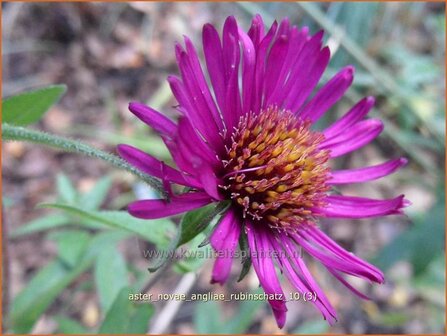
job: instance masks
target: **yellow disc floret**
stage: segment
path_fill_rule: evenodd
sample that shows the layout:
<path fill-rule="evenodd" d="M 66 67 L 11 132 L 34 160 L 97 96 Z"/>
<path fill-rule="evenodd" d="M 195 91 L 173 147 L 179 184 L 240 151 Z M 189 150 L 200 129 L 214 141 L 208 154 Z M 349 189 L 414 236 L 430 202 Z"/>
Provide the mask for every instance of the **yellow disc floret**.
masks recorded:
<path fill-rule="evenodd" d="M 256 115 L 250 114 L 241 119 L 237 129 L 232 135 L 231 147 L 227 149 L 228 159 L 224 160 L 225 174 L 224 179 L 225 183 L 222 187 L 233 201 L 240 206 L 244 217 L 249 216 L 255 221 L 267 221 L 269 226 L 280 229 L 289 229 L 312 217 L 312 208 L 323 204 L 326 193 L 329 188 L 326 184 L 329 170 L 327 163 L 330 152 L 317 148 L 324 139 L 323 134 L 310 130 L 310 122 L 299 119 L 289 111 L 271 107 Z"/>

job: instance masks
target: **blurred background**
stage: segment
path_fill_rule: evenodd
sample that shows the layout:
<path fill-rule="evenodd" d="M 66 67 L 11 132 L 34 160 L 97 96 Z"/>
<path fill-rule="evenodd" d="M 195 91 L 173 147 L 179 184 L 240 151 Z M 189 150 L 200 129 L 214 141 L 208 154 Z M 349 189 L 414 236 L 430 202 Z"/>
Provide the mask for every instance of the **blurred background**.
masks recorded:
<path fill-rule="evenodd" d="M 170 163 L 168 152 L 159 138 L 127 110 L 128 101 L 141 101 L 175 118 L 175 102 L 165 81 L 168 74 L 178 74 L 174 56 L 174 43 L 187 34 L 201 51 L 201 26 L 210 21 L 220 31 L 227 15 L 235 15 L 240 25 L 246 30 L 254 13 L 260 13 L 267 24 L 287 16 L 296 26 L 308 25 L 312 34 L 324 28 L 326 42 L 331 48 L 332 58 L 324 79 L 328 79 L 344 65 L 354 64 L 357 75 L 348 94 L 318 126 L 325 127 L 364 95 L 377 96 L 376 109 L 369 115 L 383 119 L 386 129 L 378 139 L 363 149 L 336 161 L 339 168 L 366 166 L 402 156 L 409 158 L 409 164 L 397 173 L 378 181 L 342 188 L 342 192 L 350 195 L 383 198 L 404 194 L 414 204 L 406 210 L 406 215 L 375 219 L 325 221 L 321 227 L 341 245 L 382 268 L 386 276 L 386 284 L 374 286 L 352 279 L 355 286 L 372 297 L 373 301 L 362 301 L 341 286 L 318 265 L 309 260 L 310 268 L 338 312 L 339 322 L 330 328 L 321 318 L 319 312 L 304 301 L 289 302 L 286 327 L 280 332 L 268 306 L 263 302 L 182 302 L 168 301 L 134 304 L 128 300 L 126 292 L 171 293 L 176 290 L 191 293 L 220 293 L 257 292 L 258 281 L 253 271 L 241 282 L 236 282 L 241 266 L 235 264 L 230 281 L 223 287 L 209 284 L 212 260 L 189 258 L 161 271 L 158 282 L 146 269 L 152 261 L 146 259 L 141 251 L 166 247 L 175 232 L 176 218 L 155 223 L 135 222 L 147 229 L 145 235 L 133 235 L 121 230 L 106 229 L 98 223 L 105 216 L 123 222 L 122 211 L 131 200 L 154 193 L 130 175 L 119 172 L 99 161 L 38 146 L 15 142 L 2 143 L 3 195 L 3 315 L 5 331 L 17 333 L 91 333 L 112 331 L 131 332 L 198 333 L 444 333 L 445 317 L 445 186 L 444 182 L 445 144 L 445 5 L 441 3 L 186 3 L 2 3 L 3 98 L 27 89 L 63 82 L 69 88 L 64 96 L 34 128 L 78 139 L 113 153 L 117 143 L 133 144 Z M 100 220 L 58 210 L 36 208 L 37 204 L 57 201 L 67 203 L 99 215 Z M 201 241 L 200 237 L 187 245 L 194 250 Z M 293 289 L 284 282 L 286 293 Z"/>

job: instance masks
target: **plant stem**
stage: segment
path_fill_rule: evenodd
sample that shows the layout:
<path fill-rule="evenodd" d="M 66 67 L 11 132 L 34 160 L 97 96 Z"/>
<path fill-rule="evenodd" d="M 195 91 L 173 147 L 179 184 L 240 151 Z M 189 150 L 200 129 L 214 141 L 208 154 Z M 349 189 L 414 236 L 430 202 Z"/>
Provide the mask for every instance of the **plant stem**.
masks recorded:
<path fill-rule="evenodd" d="M 2 126 L 2 140 L 23 141 L 41 144 L 69 152 L 73 152 L 100 159 L 116 167 L 127 171 L 139 178 L 145 182 L 160 193 L 163 197 L 167 197 L 166 193 L 161 183 L 156 179 L 138 170 L 116 155 L 97 149 L 79 141 L 58 136 L 39 131 L 11 125 L 3 123 Z"/>

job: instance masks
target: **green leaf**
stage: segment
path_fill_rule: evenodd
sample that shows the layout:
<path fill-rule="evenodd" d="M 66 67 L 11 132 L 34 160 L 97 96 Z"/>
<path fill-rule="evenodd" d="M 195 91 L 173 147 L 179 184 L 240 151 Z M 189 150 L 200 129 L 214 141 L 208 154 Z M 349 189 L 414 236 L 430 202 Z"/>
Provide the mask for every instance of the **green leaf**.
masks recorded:
<path fill-rule="evenodd" d="M 213 254 L 211 248 L 204 243 L 209 238 L 202 232 L 210 226 L 214 226 L 222 217 L 219 215 L 228 208 L 229 204 L 226 200 L 215 205 L 210 205 L 190 212 L 185 214 L 180 225 L 180 232 L 179 230 L 180 240 L 176 246 L 177 248 L 187 242 L 189 242 L 190 248 L 184 258 L 179 261 L 175 264 L 174 270 L 181 273 L 186 273 L 194 271 L 201 267 L 206 260 L 206 256 Z M 168 255 L 175 252 L 176 248 L 175 247 L 172 251 L 168 252 Z M 211 230 L 208 230 L 208 235 L 211 234 Z"/>
<path fill-rule="evenodd" d="M 57 175 L 56 182 L 57 189 L 58 193 L 61 198 L 61 200 L 67 203 L 72 204 L 76 202 L 78 195 L 77 197 L 77 192 L 75 188 L 69 178 L 64 174 L 61 173 Z"/>
<path fill-rule="evenodd" d="M 128 286 L 128 277 L 126 264 L 124 259 L 120 252 L 116 248 L 116 246 L 110 245 L 100 252 L 96 260 L 95 267 L 95 280 L 101 306 L 103 312 L 107 312 L 113 302 L 122 288 Z"/>
<path fill-rule="evenodd" d="M 76 230 L 66 230 L 64 231 L 52 232 L 49 237 L 49 239 L 56 241 L 58 249 L 58 254 L 60 259 L 70 267 L 74 267 L 79 261 L 81 257 L 85 251 L 91 238 L 90 234 L 84 231 Z"/>
<path fill-rule="evenodd" d="M 161 257 L 160 257 L 148 267 L 148 271 L 150 272 L 154 272 L 156 271 L 164 265 L 168 260 L 170 256 L 174 256 L 176 250 L 178 245 L 178 243 L 180 236 L 180 229 L 175 236 L 171 241 L 168 246 L 160 251 L 160 253 Z"/>
<path fill-rule="evenodd" d="M 129 294 L 131 293 L 130 288 L 126 287 L 121 289 L 114 301 L 112 305 L 106 315 L 102 324 L 99 329 L 98 334 L 125 334 L 127 330 L 132 303 L 129 299 Z"/>
<path fill-rule="evenodd" d="M 81 261 L 73 268 L 69 268 L 65 263 L 58 259 L 51 262 L 40 270 L 32 279 L 28 284 L 13 300 L 9 317 L 10 325 L 15 333 L 24 334 L 29 333 L 35 323 L 40 316 L 63 290 L 74 280 L 91 266 L 97 254 L 106 246 L 117 241 L 128 237 L 128 234 L 121 232 L 108 232 L 99 234 L 92 239 Z"/>
<path fill-rule="evenodd" d="M 445 255 L 441 253 L 438 257 L 431 261 L 426 271 L 412 281 L 415 289 L 416 289 L 420 296 L 445 310 Z"/>
<path fill-rule="evenodd" d="M 173 256 L 177 248 L 182 245 L 181 240 L 185 243 L 198 236 L 210 223 L 218 218 L 218 215 L 227 209 L 229 205 L 229 202 L 224 201 L 211 208 L 212 207 L 203 207 L 207 210 L 199 211 L 193 211 L 197 217 L 197 219 L 194 215 L 188 216 L 188 213 L 183 217 L 182 222 L 176 236 L 170 242 L 169 246 L 160 253 L 161 257 L 148 268 L 149 272 L 154 272 L 164 265 L 170 256 Z M 186 264 L 178 263 L 177 270 L 181 272 L 186 272 L 190 269 L 191 263 L 186 262 Z M 201 247 L 202 243 L 198 246 Z M 197 209 L 202 210 L 203 208 Z"/>
<path fill-rule="evenodd" d="M 241 334 L 246 333 L 252 322 L 256 314 L 259 310 L 265 303 L 264 301 L 260 300 L 247 300 L 241 302 L 238 310 L 228 322 L 223 329 L 225 333 L 230 334 Z M 252 292 L 255 293 L 261 294 L 262 290 L 258 289 L 258 290 Z"/>
<path fill-rule="evenodd" d="M 98 208 L 103 202 L 111 186 L 112 182 L 110 177 L 107 176 L 100 179 L 93 187 L 90 191 L 82 195 L 79 202 L 81 208 L 88 210 L 94 210 Z"/>
<path fill-rule="evenodd" d="M 173 230 L 175 226 L 169 219 L 145 220 L 134 218 L 126 212 L 120 211 L 87 211 L 71 205 L 52 203 L 54 204 L 40 204 L 39 207 L 57 208 L 71 214 L 76 215 L 82 218 L 96 222 L 105 226 L 106 227 L 118 228 L 138 235 L 162 248 L 167 246 L 171 240 L 168 235 L 168 231 Z"/>
<path fill-rule="evenodd" d="M 184 215 L 180 223 L 181 233 L 177 246 L 183 245 L 191 240 L 205 229 L 210 222 L 211 218 L 209 218 L 215 208 L 215 205 L 211 204 L 206 206 L 189 212 Z"/>
<path fill-rule="evenodd" d="M 210 301 L 206 302 L 201 302 L 197 304 L 194 316 L 193 315 L 194 320 L 195 332 L 198 334 L 212 334 L 227 333 L 222 330 L 223 328 L 223 324 L 221 321 L 222 312 L 221 311 L 219 305 L 216 301 Z"/>
<path fill-rule="evenodd" d="M 247 237 L 244 231 L 245 230 L 241 230 L 241 234 L 239 238 L 239 246 L 241 253 L 243 257 L 241 263 L 242 263 L 242 267 L 241 272 L 237 281 L 238 282 L 242 281 L 248 273 L 251 267 L 252 263 L 250 255 L 250 251 L 249 249 Z"/>
<path fill-rule="evenodd" d="M 154 305 L 146 303 L 135 304 L 135 312 L 132 314 L 127 332 L 127 334 L 146 334 L 148 327 L 148 322 L 153 314 L 154 314 L 155 310 Z"/>
<path fill-rule="evenodd" d="M 386 312 L 382 314 L 381 314 L 378 319 L 379 320 L 379 324 L 385 326 L 390 327 L 394 327 L 403 326 L 410 318 L 409 314 L 404 312 Z"/>
<path fill-rule="evenodd" d="M 2 109 L 2 121 L 10 124 L 24 126 L 37 122 L 50 107 L 55 104 L 66 90 L 66 85 L 53 85 L 47 87 L 14 95 L 3 100 Z"/>
<path fill-rule="evenodd" d="M 434 259 L 444 248 L 445 226 L 445 215 L 444 198 L 440 195 L 439 201 L 430 211 L 415 220 L 415 225 L 403 233 L 382 249 L 373 262 L 381 268 L 386 269 L 390 267 L 396 262 L 400 260 L 407 260 L 411 262 L 416 275 L 422 274 L 430 263 L 426 262 Z"/>
<path fill-rule="evenodd" d="M 12 238 L 15 238 L 20 236 L 42 231 L 62 226 L 69 225 L 69 219 L 62 215 L 49 215 L 29 222 L 23 225 L 11 232 L 9 236 Z"/>
<path fill-rule="evenodd" d="M 204 230 L 210 224 L 214 217 L 215 217 L 229 207 L 229 203 L 225 201 L 219 203 L 216 205 L 212 204 L 189 212 L 184 215 L 181 222 L 180 227 L 181 232 L 179 240 L 177 246 L 183 245 L 191 240 Z"/>
<path fill-rule="evenodd" d="M 196 333 L 201 334 L 244 334 L 250 326 L 256 314 L 265 303 L 265 301 L 247 300 L 245 301 L 241 301 L 237 310 L 231 318 L 227 320 L 222 319 L 223 312 L 221 311 L 219 303 L 215 301 L 202 302 L 197 304 L 194 316 L 194 324 Z M 262 290 L 259 289 L 251 293 L 262 293 Z"/>
<path fill-rule="evenodd" d="M 180 273 L 186 273 L 195 271 L 198 269 L 207 261 L 208 257 L 212 255 L 212 250 L 210 246 L 201 247 L 197 245 L 204 239 L 204 233 L 198 235 L 188 244 L 191 248 L 185 250 L 186 254 L 179 253 L 183 258 L 178 261 L 174 266 L 174 270 Z"/>
<path fill-rule="evenodd" d="M 72 319 L 65 316 L 57 316 L 54 318 L 58 325 L 58 333 L 65 334 L 89 334 L 90 332 L 82 325 L 78 322 Z"/>
<path fill-rule="evenodd" d="M 71 279 L 70 272 L 60 260 L 55 260 L 41 269 L 33 278 L 25 288 L 17 295 L 12 304 L 10 315 L 10 324 L 15 333 L 24 334 L 29 333 L 35 323 L 39 317 L 68 283 Z"/>
<path fill-rule="evenodd" d="M 328 332 L 328 327 L 329 329 L 327 322 L 321 319 L 315 319 L 317 320 L 306 321 L 304 322 L 296 328 L 293 332 L 293 334 L 324 334 Z"/>
<path fill-rule="evenodd" d="M 142 334 L 147 332 L 148 321 L 154 312 L 152 305 L 147 303 L 137 305 L 132 303 L 129 299 L 129 295 L 131 292 L 131 288 L 125 287 L 120 291 L 107 313 L 102 324 L 99 329 L 98 334 Z"/>

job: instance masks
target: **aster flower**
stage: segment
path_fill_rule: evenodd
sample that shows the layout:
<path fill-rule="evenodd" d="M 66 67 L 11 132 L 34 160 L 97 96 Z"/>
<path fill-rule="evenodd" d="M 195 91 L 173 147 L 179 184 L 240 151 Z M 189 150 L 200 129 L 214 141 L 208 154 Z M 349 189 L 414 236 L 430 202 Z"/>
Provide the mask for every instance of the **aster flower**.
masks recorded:
<path fill-rule="evenodd" d="M 131 103 L 129 110 L 160 134 L 177 165 L 177 170 L 132 146 L 120 145 L 117 149 L 123 158 L 139 169 L 162 180 L 171 197 L 167 200 L 140 200 L 129 205 L 128 210 L 135 217 L 151 219 L 179 214 L 216 202 L 230 200 L 231 204 L 210 236 L 211 246 L 218 254 L 213 267 L 212 282 L 222 284 L 228 279 L 240 235 L 246 235 L 253 267 L 266 294 L 279 327 L 283 328 L 286 318 L 286 299 L 277 274 L 277 267 L 298 291 L 316 293 L 315 305 L 330 324 L 336 320 L 336 314 L 328 299 L 313 278 L 300 253 L 304 251 L 317 260 L 339 281 L 360 297 L 368 298 L 346 282 L 343 273 L 381 284 L 384 280 L 383 272 L 342 248 L 319 229 L 318 218 L 363 218 L 399 214 L 408 203 L 402 195 L 392 199 L 374 199 L 331 194 L 331 186 L 369 181 L 391 174 L 406 163 L 405 159 L 399 158 L 375 166 L 346 170 L 331 170 L 329 161 L 363 147 L 378 136 L 384 127 L 380 120 L 364 118 L 374 104 L 372 96 L 362 99 L 337 121 L 324 130 L 315 130 L 313 126 L 343 95 L 352 83 L 354 70 L 351 65 L 344 68 L 312 95 L 330 59 L 330 48 L 322 46 L 323 31 L 311 36 L 307 27 L 300 29 L 291 25 L 287 19 L 274 23 L 266 33 L 261 16 L 255 16 L 247 33 L 240 28 L 232 16 L 225 21 L 221 40 L 215 28 L 207 23 L 203 28 L 203 48 L 210 86 L 191 40 L 185 37 L 183 47 L 177 43 L 175 51 L 181 77 L 169 76 L 168 81 L 178 104 L 179 118 L 177 123 L 151 108 L 139 103 Z M 189 191 L 175 195 L 169 190 L 172 183 L 188 187 Z"/>

